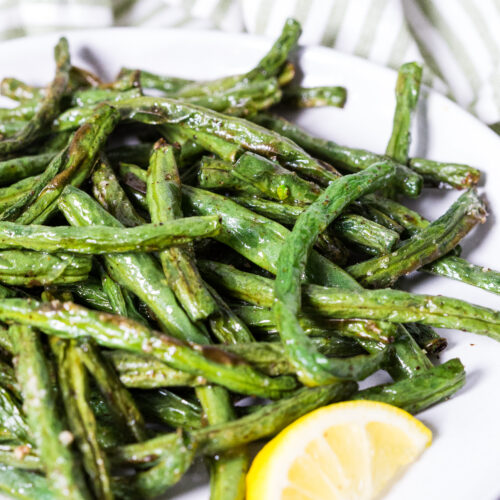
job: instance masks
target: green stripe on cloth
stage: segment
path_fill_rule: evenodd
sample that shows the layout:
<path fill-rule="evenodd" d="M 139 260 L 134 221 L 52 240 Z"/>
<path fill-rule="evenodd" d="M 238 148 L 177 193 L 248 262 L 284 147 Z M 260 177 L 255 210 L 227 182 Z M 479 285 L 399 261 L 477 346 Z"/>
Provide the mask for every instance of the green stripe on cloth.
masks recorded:
<path fill-rule="evenodd" d="M 367 57 L 369 54 L 377 33 L 383 13 L 388 4 L 388 0 L 373 0 L 368 10 L 362 26 L 361 34 L 354 51 L 355 54 L 362 57 Z"/>
<path fill-rule="evenodd" d="M 469 81 L 472 88 L 476 93 L 479 88 L 481 83 L 475 67 L 458 35 L 454 32 L 444 17 L 431 0 L 416 0 L 420 7 L 423 13 L 431 24 L 437 29 L 448 46 L 456 61 L 462 69 L 465 75 Z"/>
<path fill-rule="evenodd" d="M 292 17 L 296 19 L 303 24 L 305 24 L 307 18 L 310 10 L 311 4 L 310 0 L 297 0 L 292 16 Z"/>
<path fill-rule="evenodd" d="M 388 65 L 393 68 L 397 68 L 404 62 L 404 58 L 407 51 L 410 46 L 413 39 L 411 35 L 408 27 L 405 22 L 401 27 L 397 36 L 394 43 L 387 62 Z"/>
<path fill-rule="evenodd" d="M 255 28 L 256 34 L 264 34 L 267 28 L 267 26 L 270 20 L 270 15 L 273 9 L 275 4 L 275 0 L 261 0 L 260 3 L 259 13 L 257 17 Z"/>
<path fill-rule="evenodd" d="M 215 8 L 212 13 L 211 17 L 215 25 L 215 26 L 219 26 L 225 17 L 232 4 L 234 3 L 233 0 L 219 0 Z"/>
<path fill-rule="evenodd" d="M 332 47 L 334 46 L 340 27 L 344 19 L 348 4 L 348 0 L 338 0 L 333 3 L 331 8 L 321 41 L 321 45 Z"/>

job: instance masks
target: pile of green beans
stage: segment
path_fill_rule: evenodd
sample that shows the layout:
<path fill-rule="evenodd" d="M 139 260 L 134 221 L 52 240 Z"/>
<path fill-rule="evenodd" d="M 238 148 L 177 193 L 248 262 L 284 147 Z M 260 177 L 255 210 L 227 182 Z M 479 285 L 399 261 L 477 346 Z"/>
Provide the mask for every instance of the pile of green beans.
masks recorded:
<path fill-rule="evenodd" d="M 484 202 L 474 189 L 481 173 L 471 166 L 409 157 L 410 125 L 418 103 L 422 67 L 413 62 L 401 66 L 396 85 L 396 111 L 385 154 L 350 148 L 313 136 L 271 112 L 277 103 L 292 108 L 348 105 L 348 90 L 338 86 L 305 88 L 294 83 L 295 65 L 288 60 L 300 36 L 300 25 L 290 18 L 267 54 L 248 72 L 207 81 L 193 81 L 124 67 L 113 82 L 105 83 L 88 71 L 71 65 L 68 43 L 63 37 L 55 48 L 56 74 L 47 88 L 37 88 L 11 77 L 1 81 L 0 92 L 18 104 L 0 111 L 0 492 L 22 499 L 149 499 L 164 493 L 183 476 L 197 457 L 203 457 L 210 472 L 210 500 L 245 500 L 245 477 L 250 461 L 247 444 L 269 438 L 306 413 L 332 402 L 356 399 L 382 401 L 415 413 L 450 398 L 465 382 L 465 369 L 457 358 L 437 365 L 434 356 L 448 345 L 433 327 L 463 330 L 500 340 L 500 312 L 454 298 L 414 294 L 397 289 L 399 278 L 415 271 L 439 274 L 500 295 L 500 273 L 460 259 L 459 241 L 487 216 Z M 432 222 L 405 206 L 401 197 L 419 197 L 424 186 L 466 189 L 456 202 Z M 393 382 L 359 390 L 357 382 L 385 369 Z"/>

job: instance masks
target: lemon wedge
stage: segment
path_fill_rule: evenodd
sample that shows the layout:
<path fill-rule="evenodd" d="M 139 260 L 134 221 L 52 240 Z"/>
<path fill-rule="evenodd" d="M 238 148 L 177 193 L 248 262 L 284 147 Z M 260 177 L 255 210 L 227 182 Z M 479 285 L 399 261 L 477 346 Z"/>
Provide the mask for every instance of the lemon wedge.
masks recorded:
<path fill-rule="evenodd" d="M 430 430 L 407 412 L 385 403 L 361 400 L 333 404 L 309 413 L 286 428 L 265 446 L 255 458 L 247 477 L 247 500 L 371 500 L 380 497 L 409 464 L 415 461 L 432 440 L 432 434 Z"/>

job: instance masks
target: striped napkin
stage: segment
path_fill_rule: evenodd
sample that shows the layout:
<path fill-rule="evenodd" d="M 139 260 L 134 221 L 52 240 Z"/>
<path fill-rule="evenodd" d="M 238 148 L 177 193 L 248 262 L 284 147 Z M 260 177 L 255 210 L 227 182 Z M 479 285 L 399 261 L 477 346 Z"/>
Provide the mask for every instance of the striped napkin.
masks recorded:
<path fill-rule="evenodd" d="M 329 46 L 341 51 L 354 54 L 394 68 L 412 59 L 424 63 L 424 79 L 426 83 L 454 100 L 489 125 L 500 121 L 500 0 L 0 0 L 0 39 L 43 33 L 49 31 L 120 26 L 177 27 L 197 29 L 217 29 L 230 32 L 246 32 L 274 37 L 279 33 L 285 17 L 294 17 L 303 24 L 302 44 Z"/>

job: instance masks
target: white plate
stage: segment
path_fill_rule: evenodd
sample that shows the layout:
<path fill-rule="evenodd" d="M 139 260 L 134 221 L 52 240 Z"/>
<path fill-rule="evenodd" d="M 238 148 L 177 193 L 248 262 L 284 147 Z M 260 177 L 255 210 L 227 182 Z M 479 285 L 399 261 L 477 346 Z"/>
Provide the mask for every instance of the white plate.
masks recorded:
<path fill-rule="evenodd" d="M 465 365 L 468 376 L 466 386 L 451 400 L 421 413 L 420 417 L 434 432 L 434 444 L 385 497 L 391 500 L 451 499 L 458 500 L 497 500 L 500 495 L 498 468 L 500 461 L 500 345 L 492 340 L 456 331 L 443 331 L 450 345 L 440 360 L 459 357 Z M 189 78 L 210 78 L 247 71 L 269 47 L 271 41 L 245 35 L 230 35 L 213 32 L 175 30 L 124 29 L 73 32 L 68 34 L 74 63 L 96 70 L 110 80 L 123 65 Z M 347 145 L 383 152 L 390 134 L 395 103 L 393 95 L 396 72 L 329 49 L 313 47 L 301 50 L 299 59 L 305 85 L 345 85 L 349 91 L 347 106 L 342 110 L 327 108 L 304 111 L 297 115 L 297 121 L 311 132 Z M 500 211 L 500 138 L 477 120 L 440 95 L 424 90 L 421 98 L 411 154 L 441 160 L 469 163 L 485 171 L 486 191 L 491 213 L 488 222 L 473 232 L 464 243 L 464 255 L 477 264 L 500 268 L 500 224 L 494 222 Z M 31 83 L 46 84 L 53 74 L 52 49 L 57 39 L 55 35 L 9 41 L 0 45 L 0 76 L 15 76 Z M 498 309 L 500 304 L 498 296 L 443 278 L 417 276 L 405 283 L 412 291 L 450 295 Z M 190 473 L 168 496 L 180 500 L 201 500 L 209 497 L 205 474 Z M 415 204 L 427 217 L 437 218 L 457 196 L 456 191 L 429 191 Z"/>

